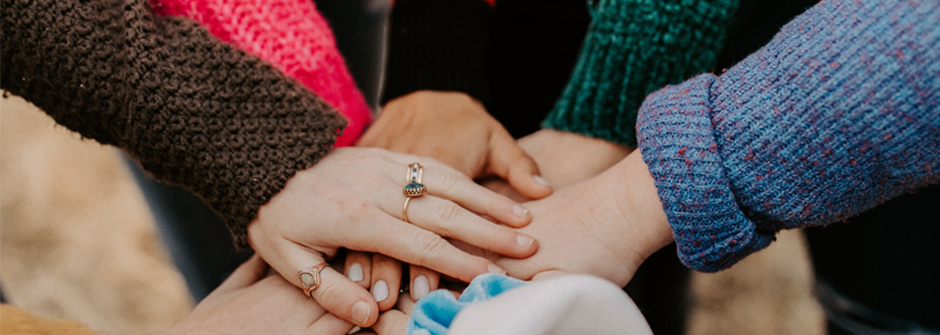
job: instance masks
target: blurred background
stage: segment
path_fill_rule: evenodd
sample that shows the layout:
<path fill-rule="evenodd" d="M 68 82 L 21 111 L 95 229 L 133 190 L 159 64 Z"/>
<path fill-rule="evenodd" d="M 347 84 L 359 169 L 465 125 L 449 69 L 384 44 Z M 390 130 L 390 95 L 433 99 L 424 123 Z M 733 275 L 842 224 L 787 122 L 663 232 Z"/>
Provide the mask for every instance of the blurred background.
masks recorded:
<path fill-rule="evenodd" d="M 0 282 L 8 302 L 39 315 L 76 320 L 101 333 L 156 333 L 185 318 L 193 304 L 185 283 L 171 261 L 154 227 L 153 219 L 139 189 L 117 150 L 80 137 L 55 123 L 52 119 L 19 97 L 0 98 Z M 715 274 L 694 274 L 692 280 L 692 311 L 687 333 L 696 335 L 715 334 L 825 334 L 825 326 L 822 311 L 812 296 L 812 275 L 803 235 L 797 231 L 785 231 L 773 245 L 726 271 Z"/>

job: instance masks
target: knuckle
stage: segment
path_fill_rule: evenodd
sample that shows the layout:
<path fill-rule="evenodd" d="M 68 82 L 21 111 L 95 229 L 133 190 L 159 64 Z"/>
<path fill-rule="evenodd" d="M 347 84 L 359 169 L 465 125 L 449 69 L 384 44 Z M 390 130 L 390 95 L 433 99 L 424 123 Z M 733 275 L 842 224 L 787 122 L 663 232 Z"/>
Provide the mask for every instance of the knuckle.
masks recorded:
<path fill-rule="evenodd" d="M 437 184 L 433 186 L 444 192 L 446 192 L 454 189 L 462 179 L 461 176 L 456 173 L 449 172 L 445 172 L 440 175 L 439 181 L 438 179 Z"/>
<path fill-rule="evenodd" d="M 428 255 L 435 255 L 444 249 L 447 243 L 442 237 L 430 232 L 424 232 L 417 235 L 415 243 L 421 259 L 420 264 L 415 264 L 413 265 L 426 266 L 427 262 L 422 258 Z"/>
<path fill-rule="evenodd" d="M 316 290 L 319 294 L 319 299 L 316 300 L 325 308 L 332 311 L 335 310 L 342 310 L 340 305 L 344 299 L 342 298 L 345 296 L 342 291 L 342 286 L 337 283 L 322 283 Z"/>
<path fill-rule="evenodd" d="M 452 228 L 460 214 L 462 210 L 462 208 L 454 203 L 447 201 L 445 201 L 438 205 L 437 210 L 438 221 L 437 224 L 439 227 L 448 231 Z"/>

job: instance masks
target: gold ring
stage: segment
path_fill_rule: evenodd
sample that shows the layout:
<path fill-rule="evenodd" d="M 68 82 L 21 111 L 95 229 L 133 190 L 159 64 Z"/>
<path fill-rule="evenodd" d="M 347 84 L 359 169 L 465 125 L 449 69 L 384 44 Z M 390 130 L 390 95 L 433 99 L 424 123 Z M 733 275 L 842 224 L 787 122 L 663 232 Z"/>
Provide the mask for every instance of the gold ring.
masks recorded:
<path fill-rule="evenodd" d="M 403 221 L 410 223 L 407 213 L 408 207 L 412 198 L 419 197 L 426 193 L 426 187 L 421 183 L 423 175 L 423 167 L 418 163 L 416 162 L 409 165 L 406 177 L 407 184 L 403 190 L 403 194 L 407 197 L 403 205 L 403 212 L 402 217 Z"/>
<path fill-rule="evenodd" d="M 301 284 L 302 284 L 304 293 L 311 298 L 314 290 L 318 288 L 321 282 L 320 275 L 320 271 L 324 268 L 329 264 L 324 262 L 315 266 L 311 268 L 299 271 L 298 275 L 299 275 Z"/>

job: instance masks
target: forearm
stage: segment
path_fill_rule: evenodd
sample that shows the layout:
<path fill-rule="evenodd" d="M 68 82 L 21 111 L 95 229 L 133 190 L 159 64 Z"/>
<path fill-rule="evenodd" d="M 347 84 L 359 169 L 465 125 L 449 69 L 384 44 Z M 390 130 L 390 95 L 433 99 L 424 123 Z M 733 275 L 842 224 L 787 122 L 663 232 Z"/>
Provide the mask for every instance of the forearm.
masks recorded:
<path fill-rule="evenodd" d="M 70 1 L 24 1 L 3 0 L 1 80 L 3 88 L 34 103 L 61 124 L 89 138 L 122 148 L 158 179 L 185 186 L 204 198 L 228 223 L 239 244 L 245 246 L 245 228 L 260 207 L 279 191 L 294 173 L 311 165 L 327 152 L 345 123 L 343 118 L 317 96 L 294 83 L 260 60 L 219 42 L 194 23 L 174 18 L 154 18 L 146 1 L 101 0 L 88 2 Z"/>
<path fill-rule="evenodd" d="M 940 79 L 940 48 L 940 12 L 936 3 L 884 3 L 873 1 L 849 4 L 839 1 L 824 1 L 787 25 L 769 44 L 720 76 L 703 75 L 677 86 L 669 87 L 649 96 L 641 109 L 637 128 L 641 147 L 679 245 L 680 256 L 686 265 L 704 271 L 717 271 L 768 245 L 780 229 L 823 224 L 849 217 L 912 188 L 940 181 Z"/>
<path fill-rule="evenodd" d="M 629 146 L 636 146 L 635 122 L 638 108 L 647 94 L 669 83 L 677 83 L 692 76 L 712 69 L 722 46 L 727 28 L 738 5 L 738 0 L 702 1 L 654 1 L 612 0 L 599 2 L 592 10 L 592 21 L 572 76 L 552 111 L 543 123 L 545 127 L 582 134 Z"/>
<path fill-rule="evenodd" d="M 328 23 L 317 10 L 313 0 L 260 0 L 240 1 L 218 0 L 152 0 L 155 14 L 163 16 L 183 16 L 193 19 L 216 37 L 268 62 L 322 98 L 346 117 L 349 123 L 336 141 L 336 147 L 354 144 L 371 120 L 371 111 L 353 79 L 339 50 Z"/>

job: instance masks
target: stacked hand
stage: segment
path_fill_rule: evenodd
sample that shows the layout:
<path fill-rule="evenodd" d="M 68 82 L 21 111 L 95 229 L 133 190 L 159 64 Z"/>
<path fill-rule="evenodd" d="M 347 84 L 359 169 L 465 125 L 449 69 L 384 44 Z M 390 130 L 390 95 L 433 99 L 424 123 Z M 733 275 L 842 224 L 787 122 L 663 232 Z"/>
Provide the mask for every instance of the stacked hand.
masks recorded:
<path fill-rule="evenodd" d="M 479 217 L 475 212 L 514 227 L 526 225 L 532 217 L 518 203 L 486 189 L 452 168 L 431 159 L 370 148 L 345 148 L 334 150 L 311 168 L 299 172 L 289 180 L 284 189 L 260 209 L 257 217 L 248 228 L 248 239 L 255 251 L 287 280 L 298 287 L 303 287 L 298 271 L 311 268 L 332 258 L 340 248 L 382 254 L 414 265 L 428 268 L 467 282 L 481 273 L 505 271 L 489 260 L 462 252 L 446 241 L 443 237 L 456 239 L 487 250 L 512 257 L 528 257 L 538 249 L 538 242 L 510 228 Z M 375 322 L 379 310 L 374 297 L 362 286 L 331 268 L 327 267 L 307 278 L 319 277 L 320 283 L 311 293 L 313 299 L 329 312 L 356 325 L 369 326 Z M 402 221 L 404 194 L 408 165 L 419 161 L 424 167 L 423 179 L 428 194 L 412 200 L 408 209 L 409 223 Z M 396 296 L 396 290 L 385 293 Z"/>
<path fill-rule="evenodd" d="M 329 261 L 342 248 L 347 249 L 344 275 L 327 266 L 317 273 L 320 281 L 310 296 L 334 317 L 362 326 L 372 326 L 381 333 L 395 328 L 404 314 L 391 308 L 413 302 L 438 286 L 439 273 L 467 282 L 484 272 L 506 272 L 522 279 L 537 279 L 560 271 L 588 273 L 625 285 L 638 265 L 653 251 L 668 243 L 670 235 L 651 179 L 638 152 L 599 176 L 583 181 L 609 168 L 630 153 L 630 149 L 600 140 L 555 130 L 543 130 L 517 142 L 474 101 L 465 95 L 440 92 L 420 92 L 392 101 L 359 144 L 425 155 L 433 155 L 437 160 L 377 149 L 355 148 L 334 150 L 317 164 L 293 177 L 282 191 L 260 210 L 257 219 L 249 227 L 249 240 L 255 250 L 293 285 L 304 287 L 298 272 Z M 405 173 L 409 163 L 419 162 L 424 166 L 423 184 L 427 185 L 427 195 L 411 199 L 404 222 L 402 189 L 409 181 Z M 471 178 L 491 177 L 502 179 L 487 181 L 486 186 L 520 200 L 544 197 L 552 192 L 545 180 L 568 187 L 549 197 L 528 203 L 536 220 L 525 206 L 474 183 Z M 401 284 L 401 261 L 410 265 L 409 284 Z M 399 286 L 411 286 L 411 295 L 397 295 Z M 541 178 L 535 162 L 540 162 L 546 179 Z M 611 185 L 631 185 L 624 189 Z"/>
<path fill-rule="evenodd" d="M 489 177 L 499 178 L 512 187 L 514 194 L 521 194 L 525 198 L 543 198 L 553 191 L 541 177 L 537 165 L 526 154 L 501 124 L 488 114 L 482 104 L 463 93 L 455 92 L 419 91 L 395 99 L 386 104 L 381 114 L 359 141 L 358 146 L 383 148 L 393 151 L 431 157 L 474 179 Z M 401 266 L 396 259 L 384 255 L 359 252 L 348 252 L 346 264 L 346 274 L 363 287 L 371 290 L 382 312 L 396 305 L 397 297 L 395 293 L 401 285 Z M 411 263 L 408 284 L 413 299 L 418 299 L 438 286 L 439 274 L 420 264 Z M 519 227 L 528 222 L 509 221 L 469 208 L 507 225 Z M 509 256 L 524 257 L 529 254 L 517 253 L 502 253 Z M 518 243 L 525 246 L 531 239 L 521 238 Z"/>
<path fill-rule="evenodd" d="M 641 263 L 650 255 L 672 241 L 671 229 L 668 224 L 653 181 L 639 151 L 636 151 L 615 166 L 599 175 L 558 191 L 550 197 L 525 204 L 533 214 L 533 222 L 518 231 L 533 236 L 539 240 L 540 248 L 536 254 L 526 259 L 500 258 L 496 263 L 508 270 L 509 275 L 523 279 L 536 279 L 562 272 L 591 274 L 607 279 L 621 286 L 625 286 Z"/>

